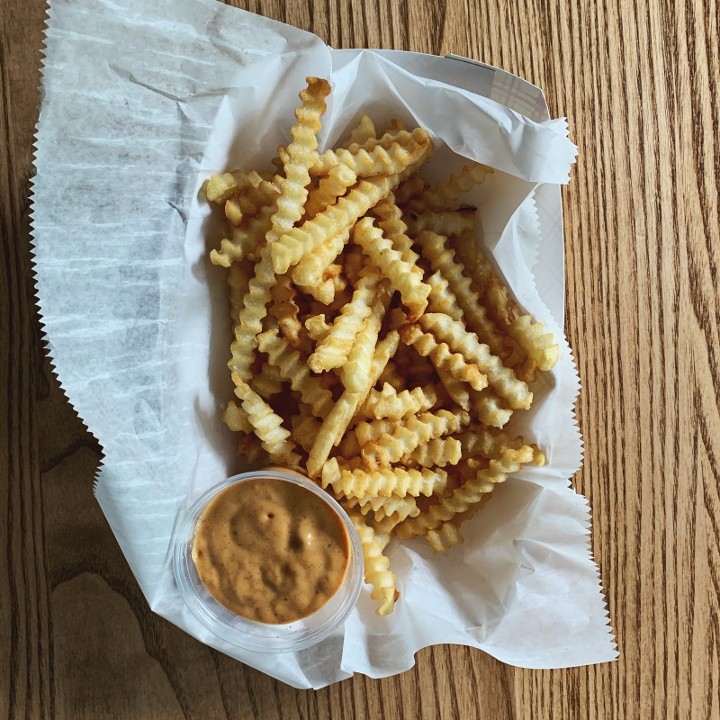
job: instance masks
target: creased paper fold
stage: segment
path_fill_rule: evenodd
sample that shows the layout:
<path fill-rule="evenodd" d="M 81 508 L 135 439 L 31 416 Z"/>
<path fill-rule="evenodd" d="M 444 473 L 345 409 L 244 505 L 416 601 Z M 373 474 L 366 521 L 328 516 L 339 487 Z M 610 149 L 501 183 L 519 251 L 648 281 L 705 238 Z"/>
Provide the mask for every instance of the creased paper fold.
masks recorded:
<path fill-rule="evenodd" d="M 562 234 L 558 183 L 567 182 L 576 151 L 563 121 L 550 120 L 540 90 L 502 71 L 466 62 L 408 53 L 332 50 L 311 34 L 207 0 L 86 2 L 53 0 L 49 12 L 33 193 L 33 244 L 39 306 L 49 351 L 65 392 L 106 452 L 95 494 L 152 608 L 205 642 L 294 686 L 317 688 L 359 672 L 378 678 L 410 668 L 418 648 L 445 641 L 472 645 L 514 665 L 545 668 L 600 662 L 617 657 L 595 565 L 590 555 L 588 503 L 568 487 L 581 461 L 582 445 L 573 410 L 580 382 L 563 334 Z M 468 199 L 478 206 L 486 245 L 519 301 L 562 339 L 559 365 L 536 390 L 536 406 L 513 426 L 544 446 L 550 461 L 546 468 L 527 468 L 495 491 L 492 501 L 467 527 L 465 544 L 438 558 L 421 540 L 391 546 L 390 555 L 403 595 L 391 617 L 378 619 L 366 592 L 342 632 L 309 651 L 278 656 L 245 653 L 208 634 L 183 605 L 175 587 L 169 563 L 170 539 L 178 516 L 201 491 L 237 470 L 232 437 L 218 419 L 231 390 L 226 365 L 230 340 L 223 273 L 209 264 L 206 252 L 221 230 L 209 209 L 196 196 L 206 175 L 235 166 L 266 168 L 277 144 L 286 141 L 298 93 L 307 75 L 328 76 L 334 87 L 320 142 L 334 144 L 360 112 L 369 112 L 379 125 L 396 116 L 429 129 L 438 149 L 427 176 L 433 180 L 459 168 L 466 157 L 492 165 L 499 171 Z"/>

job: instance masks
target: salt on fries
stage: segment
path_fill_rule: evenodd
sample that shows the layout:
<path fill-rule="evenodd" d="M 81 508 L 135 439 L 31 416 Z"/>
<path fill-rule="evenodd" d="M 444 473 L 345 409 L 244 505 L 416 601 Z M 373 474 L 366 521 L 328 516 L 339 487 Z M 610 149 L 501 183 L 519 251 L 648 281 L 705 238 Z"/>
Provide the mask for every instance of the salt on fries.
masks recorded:
<path fill-rule="evenodd" d="M 287 147 L 279 147 L 272 172 L 235 171 L 210 178 L 204 187 L 208 199 L 222 207 L 229 224 L 227 235 L 210 254 L 211 262 L 227 268 L 234 338 L 229 363 L 237 399 L 230 401 L 222 419 L 239 435 L 238 453 L 251 462 L 299 467 L 341 502 L 359 533 L 365 559 L 365 576 L 381 615 L 390 613 L 400 593 L 385 550 L 392 538 L 424 537 L 434 550 L 443 551 L 462 541 L 460 526 L 484 504 L 493 488 L 524 465 L 546 462 L 539 448 L 501 430 L 514 412 L 530 409 L 533 397 L 530 385 L 557 362 L 558 345 L 543 326 L 520 308 L 474 239 L 475 209 L 463 204 L 462 195 L 491 176 L 492 168 L 472 162 L 446 181 L 431 188 L 417 172 L 432 157 L 432 140 L 424 129 L 408 130 L 397 120 L 380 136 L 370 118 L 364 115 L 350 132 L 347 144 L 319 154 L 317 136 L 331 86 L 324 79 L 308 78 Z"/>

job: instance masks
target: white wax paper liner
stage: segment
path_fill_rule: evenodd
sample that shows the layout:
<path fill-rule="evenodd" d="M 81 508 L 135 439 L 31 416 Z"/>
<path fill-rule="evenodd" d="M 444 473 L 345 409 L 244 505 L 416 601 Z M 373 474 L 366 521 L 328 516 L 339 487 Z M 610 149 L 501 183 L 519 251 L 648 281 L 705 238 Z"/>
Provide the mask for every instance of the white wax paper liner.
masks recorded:
<path fill-rule="evenodd" d="M 418 648 L 445 641 L 473 645 L 515 665 L 543 668 L 601 662 L 617 657 L 595 566 L 589 552 L 588 502 L 569 488 L 569 479 L 581 463 L 582 445 L 572 409 L 580 384 L 562 328 L 562 236 L 558 183 L 566 182 L 575 151 L 563 121 L 549 121 L 542 93 L 520 79 L 487 66 L 408 53 L 330 50 L 314 35 L 207 0 L 171 2 L 53 0 L 49 13 L 33 192 L 33 242 L 39 306 L 50 355 L 66 395 L 105 448 L 95 494 L 152 608 L 210 645 L 297 687 L 321 687 L 359 671 L 378 678 L 410 668 Z M 232 435 L 218 421 L 222 406 L 232 395 L 225 365 L 229 340 L 223 271 L 209 265 L 206 252 L 221 230 L 207 206 L 197 201 L 197 189 L 208 174 L 231 166 L 266 167 L 277 143 L 285 141 L 305 75 L 328 76 L 335 87 L 320 141 L 334 144 L 360 111 L 371 113 L 380 125 L 394 115 L 429 128 L 439 149 L 426 175 L 434 180 L 460 167 L 465 157 L 488 163 L 499 171 L 468 199 L 477 204 L 487 247 L 520 302 L 562 339 L 559 364 L 537 390 L 534 410 L 512 421 L 515 429 L 543 445 L 550 459 L 548 467 L 527 469 L 496 490 L 488 506 L 463 528 L 467 541 L 444 557 L 435 557 L 421 540 L 391 546 L 390 555 L 403 594 L 392 617 L 378 618 L 366 591 L 342 632 L 309 651 L 277 656 L 245 653 L 204 631 L 180 600 L 169 565 L 170 538 L 178 516 L 202 490 L 235 470 Z"/>

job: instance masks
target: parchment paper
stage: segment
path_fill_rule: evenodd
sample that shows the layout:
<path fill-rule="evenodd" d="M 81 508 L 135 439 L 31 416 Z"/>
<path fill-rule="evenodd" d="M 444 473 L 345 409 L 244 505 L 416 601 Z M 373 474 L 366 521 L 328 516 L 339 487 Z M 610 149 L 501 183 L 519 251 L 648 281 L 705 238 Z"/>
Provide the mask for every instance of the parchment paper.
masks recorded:
<path fill-rule="evenodd" d="M 552 668 L 608 661 L 617 656 L 595 565 L 589 552 L 589 503 L 568 483 L 581 462 L 582 444 L 572 409 L 580 386 L 569 347 L 562 334 L 563 306 L 562 228 L 558 184 L 567 182 L 576 151 L 563 120 L 549 120 L 542 92 L 518 78 L 488 66 L 409 53 L 331 50 L 312 34 L 207 0 L 143 2 L 139 0 L 52 0 L 49 16 L 33 192 L 33 232 L 38 301 L 50 356 L 69 400 L 104 447 L 105 461 L 97 479 L 96 496 L 152 609 L 204 642 L 297 687 L 320 687 L 359 672 L 378 678 L 411 668 L 417 650 L 435 642 L 475 645 L 505 662 L 527 667 Z M 468 199 L 478 204 L 486 244 L 519 301 L 561 338 L 561 361 L 536 391 L 534 410 L 514 418 L 512 428 L 541 444 L 550 459 L 547 467 L 525 469 L 495 491 L 490 504 L 462 529 L 467 541 L 444 556 L 434 556 L 423 540 L 392 544 L 389 554 L 403 594 L 390 618 L 377 618 L 367 587 L 343 631 L 308 651 L 277 656 L 243 652 L 206 632 L 183 604 L 175 587 L 168 555 L 177 517 L 204 489 L 240 469 L 234 456 L 233 437 L 218 418 L 232 392 L 226 367 L 230 338 L 223 271 L 210 265 L 206 254 L 221 232 L 207 205 L 198 200 L 198 189 L 208 174 L 233 167 L 266 168 L 278 142 L 286 142 L 298 93 L 307 75 L 329 77 L 334 87 L 320 142 L 334 144 L 362 111 L 371 114 L 379 127 L 394 115 L 431 130 L 437 149 L 427 177 L 446 176 L 468 158 L 488 163 L 499 171 Z"/>

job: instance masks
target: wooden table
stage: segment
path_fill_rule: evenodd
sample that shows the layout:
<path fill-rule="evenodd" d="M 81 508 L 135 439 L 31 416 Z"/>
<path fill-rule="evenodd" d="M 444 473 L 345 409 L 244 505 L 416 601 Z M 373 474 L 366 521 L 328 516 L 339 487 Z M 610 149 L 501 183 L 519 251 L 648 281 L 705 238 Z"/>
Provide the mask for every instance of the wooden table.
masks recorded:
<path fill-rule="evenodd" d="M 4 0 L 0 10 L 0 235 L 2 239 L 0 378 L 3 442 L 0 451 L 0 718 L 199 718 L 484 718 L 551 719 L 590 718 L 720 718 L 720 408 L 720 247 L 718 193 L 720 183 L 718 5 L 708 0 L 631 2 L 462 0 L 340 0 L 249 0 L 241 6 L 312 31 L 335 47 L 369 46 L 465 55 L 508 69 L 545 88 L 553 115 L 567 115 L 580 156 L 564 198 L 567 257 L 567 332 L 585 385 L 577 408 L 586 445 L 586 462 L 574 485 L 591 500 L 594 519 L 593 544 L 621 652 L 617 663 L 562 671 L 534 672 L 507 667 L 478 651 L 440 646 L 419 652 L 414 670 L 379 682 L 360 676 L 318 692 L 296 691 L 203 646 L 150 611 L 92 495 L 92 482 L 103 453 L 60 391 L 44 352 L 34 305 L 29 236 L 29 186 L 45 3 L 40 0 Z"/>

